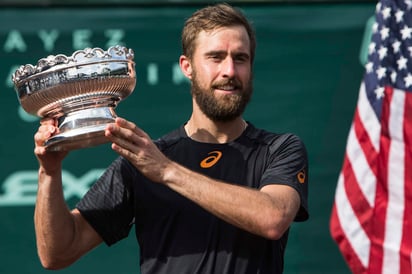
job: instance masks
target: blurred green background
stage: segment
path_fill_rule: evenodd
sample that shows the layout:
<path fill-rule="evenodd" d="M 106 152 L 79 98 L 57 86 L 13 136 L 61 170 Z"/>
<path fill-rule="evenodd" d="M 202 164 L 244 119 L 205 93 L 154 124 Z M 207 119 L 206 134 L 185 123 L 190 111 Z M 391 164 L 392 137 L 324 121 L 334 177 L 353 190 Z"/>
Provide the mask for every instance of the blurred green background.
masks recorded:
<path fill-rule="evenodd" d="M 39 58 L 62 53 L 70 56 L 73 51 L 87 47 L 107 48 L 118 43 L 134 49 L 138 81 L 134 93 L 117 107 L 116 113 L 135 122 L 156 139 L 189 119 L 191 100 L 188 84 L 179 72 L 178 63 L 180 52 L 180 32 L 185 19 L 195 10 L 205 5 L 205 1 L 21 1 L 0 1 L 0 92 L 2 103 L 0 122 L 0 254 L 1 258 L 0 273 L 50 273 L 41 267 L 36 254 L 33 223 L 33 213 L 36 191 L 37 163 L 33 153 L 33 135 L 38 126 L 37 118 L 29 116 L 21 110 L 10 79 L 16 68 L 24 64 L 35 64 Z M 285 273 L 350 273 L 329 233 L 329 218 L 333 202 L 335 188 L 344 153 L 346 141 L 363 73 L 360 57 L 366 22 L 374 13 L 375 5 L 374 1 L 228 1 L 242 9 L 255 26 L 258 41 L 255 65 L 255 94 L 244 117 L 258 126 L 277 132 L 294 132 L 303 139 L 309 152 L 310 168 L 310 185 L 309 200 L 311 215 L 309 222 L 293 224 L 287 249 Z M 102 171 L 116 156 L 107 144 L 72 152 L 64 162 L 65 195 L 69 205 L 74 205 Z M 130 237 L 110 248 L 102 245 L 72 266 L 56 273 L 138 273 L 138 249 L 133 232 Z"/>

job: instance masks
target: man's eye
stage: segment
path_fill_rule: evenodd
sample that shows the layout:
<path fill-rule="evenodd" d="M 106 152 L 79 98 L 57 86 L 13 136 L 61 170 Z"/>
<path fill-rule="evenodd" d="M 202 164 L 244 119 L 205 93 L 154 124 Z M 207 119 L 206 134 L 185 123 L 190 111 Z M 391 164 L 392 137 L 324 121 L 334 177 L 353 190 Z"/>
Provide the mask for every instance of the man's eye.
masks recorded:
<path fill-rule="evenodd" d="M 215 60 L 219 60 L 222 58 L 218 55 L 212 55 L 211 54 L 210 59 Z"/>
<path fill-rule="evenodd" d="M 247 60 L 249 60 L 247 56 L 238 56 L 236 57 L 235 58 L 235 62 L 240 63 L 244 63 L 249 61 Z"/>

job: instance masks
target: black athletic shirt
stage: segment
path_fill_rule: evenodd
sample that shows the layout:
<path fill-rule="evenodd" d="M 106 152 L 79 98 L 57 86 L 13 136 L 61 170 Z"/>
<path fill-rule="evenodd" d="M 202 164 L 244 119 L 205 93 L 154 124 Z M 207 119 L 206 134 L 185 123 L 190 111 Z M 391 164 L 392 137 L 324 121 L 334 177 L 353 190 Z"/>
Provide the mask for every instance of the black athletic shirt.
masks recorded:
<path fill-rule="evenodd" d="M 158 274 L 231 273 L 235 274 L 250 273 L 283 273 L 283 258 L 287 240 L 288 232 L 279 240 L 269 240 L 242 230 L 212 215 L 191 201 L 161 184 L 151 182 L 142 175 L 125 158 L 119 157 L 110 166 L 79 203 L 77 207 L 86 219 L 105 241 L 108 246 L 128 236 L 133 223 L 140 248 L 141 274 L 151 273 Z M 305 146 L 298 137 L 292 134 L 275 134 L 255 128 L 251 123 L 238 139 L 226 144 L 199 143 L 189 138 L 186 134 L 183 126 L 156 141 L 159 148 L 171 159 L 193 170 L 226 182 L 259 189 L 268 184 L 276 184 L 289 185 L 299 193 L 301 200 L 301 207 L 295 221 L 305 221 L 308 217 L 307 187 L 308 173 L 308 164 Z"/>

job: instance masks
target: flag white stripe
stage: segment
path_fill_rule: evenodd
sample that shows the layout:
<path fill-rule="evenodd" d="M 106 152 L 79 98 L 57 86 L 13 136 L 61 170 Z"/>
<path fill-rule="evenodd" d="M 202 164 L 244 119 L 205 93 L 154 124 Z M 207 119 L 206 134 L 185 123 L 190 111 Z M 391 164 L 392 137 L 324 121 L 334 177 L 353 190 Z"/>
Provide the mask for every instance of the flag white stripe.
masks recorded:
<path fill-rule="evenodd" d="M 358 186 L 359 186 L 364 196 L 368 202 L 370 207 L 374 207 L 375 196 L 376 188 L 376 178 L 374 174 L 370 168 L 368 162 L 360 144 L 356 136 L 353 124 L 350 129 L 348 138 L 347 143 L 348 144 L 346 149 L 347 155 L 353 169 L 357 182 L 359 182 Z M 370 104 L 367 102 L 362 103 L 361 95 L 359 101 L 358 105 L 361 105 L 365 103 Z M 359 113 L 362 113 L 362 111 L 366 111 L 364 107 L 362 110 L 359 106 Z M 365 113 L 362 117 L 366 117 Z M 368 121 L 372 121 L 371 117 Z"/>
<path fill-rule="evenodd" d="M 404 202 L 404 189 L 403 185 L 398 183 L 404 181 L 404 153 L 403 126 L 404 108 L 405 92 L 394 90 L 392 101 L 390 105 L 389 128 L 389 133 L 391 141 L 388 158 L 388 202 L 385 226 L 383 268 L 382 273 L 392 274 L 393 273 L 399 273 L 400 269 L 400 250 L 403 232 Z"/>
<path fill-rule="evenodd" d="M 374 148 L 378 153 L 380 144 L 380 138 L 379 140 L 380 135 L 381 125 L 367 97 L 367 93 L 365 87 L 365 83 L 362 81 L 359 94 L 358 103 L 357 105 L 360 118 L 364 127 L 366 132 L 368 132 L 370 140 Z"/>
<path fill-rule="evenodd" d="M 367 235 L 360 224 L 356 215 L 346 194 L 344 186 L 344 178 L 341 173 L 338 180 L 335 198 L 335 203 L 339 205 L 336 209 L 337 214 L 344 234 L 347 241 L 349 242 L 360 261 L 365 268 L 368 265 L 370 248 L 370 241 Z"/>

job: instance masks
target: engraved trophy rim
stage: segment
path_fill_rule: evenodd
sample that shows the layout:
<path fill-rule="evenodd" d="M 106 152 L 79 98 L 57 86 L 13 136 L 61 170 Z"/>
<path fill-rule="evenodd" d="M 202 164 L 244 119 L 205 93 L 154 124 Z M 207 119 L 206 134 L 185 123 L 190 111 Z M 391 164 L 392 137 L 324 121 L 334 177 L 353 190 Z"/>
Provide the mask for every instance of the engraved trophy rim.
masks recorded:
<path fill-rule="evenodd" d="M 11 77 L 21 106 L 26 112 L 39 117 L 51 117 L 58 120 L 59 133 L 44 142 L 47 150 L 71 150 L 98 145 L 108 141 L 104 136 L 104 128 L 106 124 L 114 121 L 116 114 L 114 110 L 119 102 L 123 100 L 133 92 L 136 84 L 136 75 L 133 49 L 117 45 L 104 50 L 97 47 L 74 51 L 70 57 L 63 54 L 51 55 L 38 60 L 36 65 L 28 64 L 20 66 Z"/>

